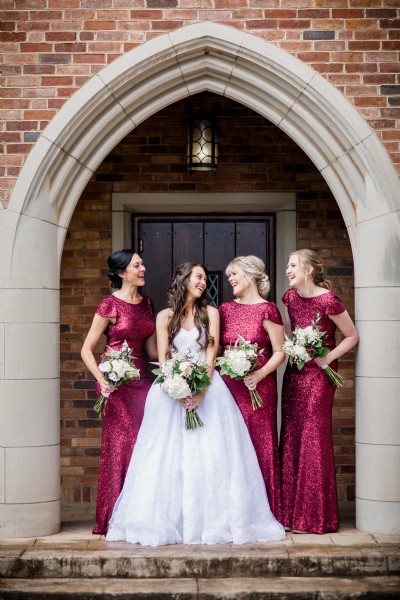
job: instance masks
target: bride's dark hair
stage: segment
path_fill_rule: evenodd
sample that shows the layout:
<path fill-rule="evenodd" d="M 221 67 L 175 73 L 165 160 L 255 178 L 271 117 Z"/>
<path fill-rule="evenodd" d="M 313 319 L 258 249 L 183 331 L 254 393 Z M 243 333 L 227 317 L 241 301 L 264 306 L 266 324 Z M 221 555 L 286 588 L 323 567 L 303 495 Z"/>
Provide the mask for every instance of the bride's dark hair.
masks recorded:
<path fill-rule="evenodd" d="M 168 340 L 169 348 L 176 350 L 174 343 L 174 339 L 181 327 L 181 323 L 187 315 L 187 311 L 186 307 L 188 283 L 194 267 L 201 267 L 208 278 L 208 272 L 205 266 L 198 263 L 186 262 L 178 266 L 176 270 L 170 287 L 168 291 L 168 306 L 172 311 L 172 315 L 168 323 Z M 197 340 L 203 349 L 214 344 L 214 339 L 209 333 L 209 328 L 210 324 L 207 309 L 207 289 L 205 289 L 201 296 L 194 301 L 194 323 L 199 333 Z M 202 339 L 204 333 L 204 342 Z"/>

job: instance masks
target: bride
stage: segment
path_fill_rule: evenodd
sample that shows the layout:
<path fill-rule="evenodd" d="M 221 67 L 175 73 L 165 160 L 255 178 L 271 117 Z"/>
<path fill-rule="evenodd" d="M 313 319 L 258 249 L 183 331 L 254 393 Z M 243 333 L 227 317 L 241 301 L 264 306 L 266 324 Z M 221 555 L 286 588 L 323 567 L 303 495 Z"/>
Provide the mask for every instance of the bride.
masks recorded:
<path fill-rule="evenodd" d="M 188 544 L 216 544 L 232 542 L 238 544 L 256 541 L 283 540 L 286 532 L 272 515 L 256 455 L 240 411 L 214 366 L 219 340 L 219 315 L 216 309 L 207 305 L 207 276 L 204 266 L 188 262 L 178 266 L 169 293 L 169 308 L 159 312 L 156 323 L 158 355 L 161 363 L 175 351 L 196 353 L 201 351 L 209 366 L 210 387 L 180 401 L 175 400 L 164 392 L 158 384 L 153 384 L 147 397 L 144 416 L 122 491 L 115 506 L 106 538 L 110 541 L 124 540 L 150 546 L 181 543 Z M 185 410 L 196 410 L 204 425 L 193 430 L 185 430 Z"/>

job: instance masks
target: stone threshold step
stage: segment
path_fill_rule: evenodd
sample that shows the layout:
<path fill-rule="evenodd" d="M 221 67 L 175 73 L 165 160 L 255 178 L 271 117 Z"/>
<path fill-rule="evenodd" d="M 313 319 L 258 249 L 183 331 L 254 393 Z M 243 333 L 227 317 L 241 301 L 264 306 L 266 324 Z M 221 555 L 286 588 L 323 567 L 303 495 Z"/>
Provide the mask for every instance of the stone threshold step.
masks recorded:
<path fill-rule="evenodd" d="M 302 545 L 246 549 L 235 547 L 222 547 L 210 549 L 203 549 L 190 547 L 180 548 L 167 547 L 158 549 L 123 547 L 108 550 L 86 551 L 51 548 L 7 549 L 0 552 L 0 577 L 13 578 L 128 578 L 133 579 L 154 578 L 220 578 L 243 577 L 287 576 L 304 577 L 346 577 L 400 575 L 400 548 L 395 546 L 381 548 L 376 546 L 352 547 L 332 547 L 328 549 Z"/>
<path fill-rule="evenodd" d="M 295 598 L 299 600 L 345 600 L 350 599 L 379 600 L 399 598 L 400 577 L 368 577 L 356 579 L 346 578 L 298 578 L 294 577 L 264 578 L 241 578 L 212 580 L 206 579 L 176 579 L 172 580 L 148 579 L 144 580 L 110 579 L 50 579 L 32 580 L 10 579 L 0 580 L 0 600 L 61 600 L 74 598 L 81 600 L 101 599 L 106 600 L 138 600 L 142 599 L 167 600 L 209 600 L 214 599 L 229 600 L 265 600 L 270 599 L 289 600 Z"/>

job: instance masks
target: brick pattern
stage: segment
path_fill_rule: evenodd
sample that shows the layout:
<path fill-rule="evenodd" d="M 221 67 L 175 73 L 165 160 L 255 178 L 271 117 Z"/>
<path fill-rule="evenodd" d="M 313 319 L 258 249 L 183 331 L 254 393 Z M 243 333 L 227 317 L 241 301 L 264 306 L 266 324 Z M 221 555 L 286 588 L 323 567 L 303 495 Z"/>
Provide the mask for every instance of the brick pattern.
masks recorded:
<path fill-rule="evenodd" d="M 2 0 L 2 30 L 0 34 L 0 48 L 2 67 L 0 82 L 3 95 L 2 134 L 3 152 L 0 158 L 0 176 L 2 180 L 0 201 L 6 206 L 19 171 L 37 136 L 69 97 L 98 71 L 124 53 L 154 37 L 196 21 L 211 20 L 243 30 L 273 43 L 307 63 L 319 72 L 348 98 L 377 133 L 400 172 L 400 157 L 398 120 L 400 116 L 400 12 L 398 0 L 201 0 L 68 0 Z"/>
<path fill-rule="evenodd" d="M 103 162 L 84 191 L 73 216 L 64 247 L 61 282 L 61 435 L 62 494 L 65 502 L 94 501 L 96 496 L 97 468 L 100 444 L 101 424 L 93 409 L 95 395 L 93 382 L 80 359 L 80 349 L 99 300 L 109 293 L 106 274 L 106 260 L 111 248 L 110 212 L 112 192 L 219 191 L 294 191 L 298 193 L 298 245 L 315 249 L 324 257 L 329 277 L 351 313 L 353 305 L 353 267 L 351 249 L 340 211 L 324 180 L 308 158 L 285 133 L 252 111 L 230 100 L 218 98 L 221 103 L 221 114 L 218 125 L 220 149 L 220 161 L 217 175 L 202 173 L 189 175 L 186 170 L 186 122 L 184 102 L 175 103 L 144 122 L 119 143 Z M 353 500 L 354 493 L 354 355 L 349 355 L 341 364 L 341 371 L 347 380 L 346 387 L 337 392 L 334 408 L 334 438 L 340 500 Z M 213 103 L 216 99 L 208 96 L 205 103 Z"/>

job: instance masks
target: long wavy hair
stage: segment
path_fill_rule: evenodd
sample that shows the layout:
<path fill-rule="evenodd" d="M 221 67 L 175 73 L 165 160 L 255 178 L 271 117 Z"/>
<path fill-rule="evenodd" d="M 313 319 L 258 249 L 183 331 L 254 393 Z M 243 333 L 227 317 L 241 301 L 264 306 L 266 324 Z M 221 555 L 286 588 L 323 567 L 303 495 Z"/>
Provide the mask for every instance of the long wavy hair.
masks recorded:
<path fill-rule="evenodd" d="M 201 267 L 208 278 L 208 272 L 205 266 L 201 264 L 192 262 L 185 262 L 178 266 L 174 274 L 172 282 L 168 292 L 168 306 L 172 311 L 172 315 L 168 323 L 168 340 L 169 348 L 175 350 L 174 339 L 181 327 L 181 323 L 187 317 L 187 308 L 186 308 L 189 279 L 195 267 Z M 194 301 L 194 323 L 198 331 L 198 336 L 197 340 L 203 349 L 214 344 L 214 338 L 210 335 L 209 330 L 210 324 L 207 309 L 207 289 L 205 289 L 201 296 Z"/>

